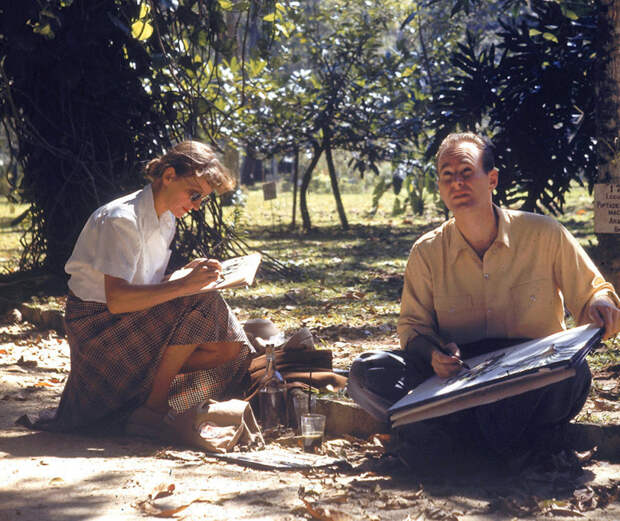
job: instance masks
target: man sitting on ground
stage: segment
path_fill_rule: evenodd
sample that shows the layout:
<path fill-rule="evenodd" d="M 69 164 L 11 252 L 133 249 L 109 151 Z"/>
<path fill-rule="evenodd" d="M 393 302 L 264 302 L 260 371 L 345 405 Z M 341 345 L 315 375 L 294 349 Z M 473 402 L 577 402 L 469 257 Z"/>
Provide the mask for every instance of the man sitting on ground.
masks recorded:
<path fill-rule="evenodd" d="M 604 338 L 610 338 L 620 330 L 620 301 L 611 284 L 605 281 L 591 260 L 568 231 L 553 219 L 542 215 L 500 208 L 492 203 L 492 193 L 498 183 L 498 172 L 494 165 L 493 144 L 472 133 L 457 133 L 445 138 L 436 154 L 440 197 L 455 217 L 418 239 L 412 248 L 405 273 L 398 330 L 402 352 L 365 353 L 354 362 L 349 376 L 349 391 L 353 398 L 371 413 L 384 419 L 387 406 L 432 374 L 447 378 L 460 372 L 459 357 L 467 358 L 527 339 L 543 337 L 565 329 L 565 305 L 578 325 L 592 323 L 604 328 Z M 587 398 L 591 377 L 587 363 L 583 361 L 572 378 L 494 403 L 411 425 L 401 433 L 413 440 L 418 432 L 427 432 L 426 439 L 442 439 L 444 455 L 450 453 L 445 443 L 461 444 L 470 441 L 497 454 L 507 454 L 545 442 L 545 451 L 581 408 Z M 395 382 L 399 364 L 406 377 Z M 450 356 L 438 350 L 441 345 L 454 355 Z"/>

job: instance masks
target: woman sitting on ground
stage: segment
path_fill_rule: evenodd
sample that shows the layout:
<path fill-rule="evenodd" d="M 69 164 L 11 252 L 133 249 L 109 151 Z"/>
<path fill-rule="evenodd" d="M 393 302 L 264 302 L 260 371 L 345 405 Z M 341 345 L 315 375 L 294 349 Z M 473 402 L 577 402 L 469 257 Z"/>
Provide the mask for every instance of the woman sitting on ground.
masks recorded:
<path fill-rule="evenodd" d="M 39 428 L 58 431 L 85 430 L 126 426 L 126 433 L 158 437 L 168 412 L 185 410 L 209 398 L 220 399 L 242 394 L 247 382 L 251 348 L 243 329 L 218 292 L 197 293 L 200 288 L 218 278 L 222 265 L 215 259 L 197 259 L 187 264 L 192 270 L 185 277 L 170 281 L 164 276 L 171 253 L 169 248 L 175 232 L 175 220 L 196 209 L 213 190 L 220 194 L 233 188 L 233 180 L 207 145 L 186 140 L 147 164 L 145 174 L 151 182 L 143 189 L 102 206 L 91 215 L 81 233 L 65 269 L 70 276 L 65 314 L 66 330 L 71 352 L 71 371 L 54 418 L 34 425 Z"/>

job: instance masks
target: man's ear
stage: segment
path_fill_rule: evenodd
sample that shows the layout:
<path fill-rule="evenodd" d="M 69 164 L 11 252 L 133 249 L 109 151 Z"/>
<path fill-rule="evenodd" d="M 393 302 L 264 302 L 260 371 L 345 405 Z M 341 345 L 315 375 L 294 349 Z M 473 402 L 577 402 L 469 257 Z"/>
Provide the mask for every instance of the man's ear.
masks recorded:
<path fill-rule="evenodd" d="M 493 168 L 492 170 L 488 172 L 489 185 L 492 191 L 497 187 L 498 183 L 498 172 L 497 168 Z"/>

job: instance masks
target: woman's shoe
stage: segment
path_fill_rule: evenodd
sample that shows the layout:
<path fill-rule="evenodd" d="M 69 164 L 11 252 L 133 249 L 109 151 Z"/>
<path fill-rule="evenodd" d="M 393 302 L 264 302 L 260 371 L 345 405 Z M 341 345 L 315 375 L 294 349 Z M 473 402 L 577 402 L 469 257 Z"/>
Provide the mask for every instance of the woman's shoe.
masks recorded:
<path fill-rule="evenodd" d="M 154 439 L 160 439 L 162 431 L 164 428 L 164 419 L 167 414 L 154 411 L 145 406 L 141 406 L 131 413 L 125 425 L 125 432 L 127 435 L 144 437 Z"/>

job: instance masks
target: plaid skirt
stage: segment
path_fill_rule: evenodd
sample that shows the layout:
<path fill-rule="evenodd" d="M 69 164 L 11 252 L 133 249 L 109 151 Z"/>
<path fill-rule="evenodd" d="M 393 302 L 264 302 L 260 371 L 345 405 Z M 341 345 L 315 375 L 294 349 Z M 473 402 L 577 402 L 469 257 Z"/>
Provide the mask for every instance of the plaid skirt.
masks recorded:
<path fill-rule="evenodd" d="M 194 344 L 209 342 L 243 342 L 238 358 L 215 368 L 180 374 L 173 379 L 169 394 L 169 405 L 177 411 L 182 411 L 209 398 L 224 399 L 242 395 L 249 382 L 248 371 L 252 349 L 241 325 L 217 291 L 175 299 L 143 311 L 112 315 L 104 304 L 82 300 L 72 295 L 68 295 L 65 312 L 65 325 L 71 353 L 71 370 L 57 410 L 52 419 L 36 422 L 35 428 L 58 431 L 115 429 L 121 426 L 133 410 L 144 403 L 151 390 L 154 376 L 162 356 L 168 346 Z"/>

